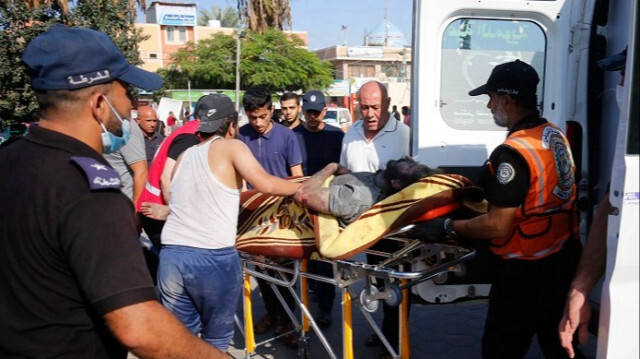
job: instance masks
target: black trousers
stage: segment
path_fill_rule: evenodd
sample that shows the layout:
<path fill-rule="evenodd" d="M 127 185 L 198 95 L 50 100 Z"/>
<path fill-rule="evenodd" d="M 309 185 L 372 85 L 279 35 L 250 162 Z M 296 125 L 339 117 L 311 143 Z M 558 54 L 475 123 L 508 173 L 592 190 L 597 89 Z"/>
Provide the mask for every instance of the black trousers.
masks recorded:
<path fill-rule="evenodd" d="M 381 331 L 393 347 L 397 353 L 399 346 L 399 328 L 400 306 L 392 307 L 383 302 L 383 321 Z M 403 247 L 399 242 L 383 239 L 370 248 L 374 250 L 386 252 L 395 252 Z M 368 264 L 376 264 L 387 258 L 374 255 L 366 254 Z M 408 313 L 410 312 L 411 304 L 411 299 L 408 302 Z M 399 269 L 397 266 L 390 268 Z"/>
<path fill-rule="evenodd" d="M 165 221 L 161 221 L 150 218 L 140 213 L 138 213 L 139 222 L 152 243 L 153 247 L 149 249 L 143 248 L 143 252 L 148 269 L 152 277 L 154 285 L 157 284 L 157 270 L 159 263 L 159 253 L 161 246 L 161 234 Z"/>
<path fill-rule="evenodd" d="M 265 307 L 267 313 L 277 318 L 278 322 L 282 325 L 291 321 L 280 301 L 268 282 L 256 277 Z M 295 313 L 295 300 L 290 292 L 288 288 L 276 285 L 277 289 L 284 299 L 290 309 Z M 276 276 L 275 271 L 269 270 L 261 270 L 258 268 L 255 269 L 272 276 Z"/>
<path fill-rule="evenodd" d="M 529 349 L 533 336 L 536 335 L 542 352 L 546 359 L 559 358 L 569 358 L 560 344 L 557 328 L 563 313 L 569 287 L 574 275 L 581 253 L 581 243 L 577 240 L 569 240 L 561 251 L 539 260 L 508 260 L 498 259 L 497 273 L 492 285 L 489 300 L 489 306 L 482 343 L 483 359 L 500 359 L 523 358 Z M 582 353 L 575 352 L 578 358 L 582 357 Z"/>
<path fill-rule="evenodd" d="M 315 294 L 318 301 L 318 306 L 319 310 L 326 313 L 330 313 L 332 310 L 336 294 L 336 287 L 332 284 L 320 281 L 316 281 L 310 280 L 308 283 L 315 282 Z M 309 272 L 326 277 L 333 278 L 333 269 L 331 264 L 325 262 L 310 260 L 309 263 Z"/>

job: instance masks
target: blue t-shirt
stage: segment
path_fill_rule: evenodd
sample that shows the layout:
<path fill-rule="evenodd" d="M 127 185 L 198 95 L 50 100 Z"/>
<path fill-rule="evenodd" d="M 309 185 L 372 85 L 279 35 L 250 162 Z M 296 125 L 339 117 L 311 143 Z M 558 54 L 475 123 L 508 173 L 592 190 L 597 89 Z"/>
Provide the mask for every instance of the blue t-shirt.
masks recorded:
<path fill-rule="evenodd" d="M 302 157 L 302 165 L 304 176 L 310 176 L 319 171 L 331 162 L 339 162 L 341 150 L 342 140 L 344 136 L 344 132 L 339 128 L 325 124 L 323 130 L 316 132 L 309 131 L 301 124 L 293 129 L 297 136 L 300 146 L 300 150 Z"/>
<path fill-rule="evenodd" d="M 272 121 L 273 127 L 266 133 L 261 135 L 256 132 L 250 124 L 243 125 L 239 131 L 238 138 L 248 146 L 258 161 L 269 174 L 282 178 L 291 176 L 290 168 L 302 163 L 299 145 L 295 135 L 291 130 L 279 124 Z"/>

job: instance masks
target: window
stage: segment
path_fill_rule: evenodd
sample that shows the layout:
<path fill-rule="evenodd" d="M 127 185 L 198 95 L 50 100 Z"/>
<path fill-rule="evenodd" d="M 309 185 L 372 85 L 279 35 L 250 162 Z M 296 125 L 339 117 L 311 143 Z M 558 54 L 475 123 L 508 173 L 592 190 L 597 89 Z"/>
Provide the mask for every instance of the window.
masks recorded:
<path fill-rule="evenodd" d="M 441 116 L 450 127 L 463 130 L 505 130 L 496 125 L 490 112 L 486 107 L 488 96 L 472 97 L 468 95 L 469 91 L 485 83 L 494 67 L 499 64 L 519 59 L 529 64 L 535 68 L 541 80 L 538 86 L 538 102 L 541 103 L 543 96 L 544 69 L 546 42 L 545 34 L 537 24 L 528 21 L 477 19 L 462 18 L 451 22 L 445 30 L 442 41 Z"/>
<path fill-rule="evenodd" d="M 187 41 L 186 28 L 184 27 L 179 27 L 179 42 L 183 43 Z"/>
<path fill-rule="evenodd" d="M 350 65 L 348 66 L 349 72 L 349 78 L 356 77 L 374 77 L 375 75 L 375 66 L 371 65 Z"/>
<path fill-rule="evenodd" d="M 157 59 L 158 57 L 157 58 L 157 53 L 150 53 L 149 56 L 150 59 Z"/>
<path fill-rule="evenodd" d="M 170 42 L 174 42 L 175 40 L 175 28 L 172 26 L 168 26 L 167 29 L 167 41 Z"/>

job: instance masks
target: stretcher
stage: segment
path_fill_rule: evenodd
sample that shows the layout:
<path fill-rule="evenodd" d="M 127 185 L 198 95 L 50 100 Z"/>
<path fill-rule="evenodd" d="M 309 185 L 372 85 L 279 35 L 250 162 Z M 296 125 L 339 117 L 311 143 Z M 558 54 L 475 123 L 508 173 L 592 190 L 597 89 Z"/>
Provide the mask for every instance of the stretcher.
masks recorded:
<path fill-rule="evenodd" d="M 486 203 L 479 200 L 481 193 L 465 177 L 452 175 L 438 175 L 425 178 L 378 203 L 343 230 L 332 216 L 313 213 L 299 206 L 289 198 L 266 195 L 249 191 L 242 194 L 237 247 L 240 251 L 244 274 L 244 322 L 242 327 L 247 358 L 259 347 L 288 333 L 257 343 L 253 330 L 250 276 L 268 281 L 300 336 L 298 355 L 301 359 L 309 356 L 309 331 L 313 330 L 330 358 L 339 358 L 310 313 L 307 280 L 311 279 L 332 284 L 340 290 L 342 315 L 342 359 L 354 359 L 352 320 L 354 306 L 358 309 L 391 355 L 395 358 L 410 358 L 407 312 L 410 288 L 444 273 L 459 271 L 461 264 L 475 257 L 475 249 L 449 241 L 444 243 L 429 243 L 415 236 L 415 226 L 421 222 L 444 215 L 460 217 L 477 215 L 486 209 Z M 371 315 L 383 302 L 391 306 L 400 306 L 400 344 L 398 353 L 389 341 L 398 339 L 385 337 Z M 322 261 L 331 265 L 332 277 L 321 276 L 308 271 L 309 261 Z M 283 287 L 290 291 L 301 313 L 300 321 L 288 307 L 276 286 Z M 360 252 L 382 258 L 373 264 L 358 260 Z M 271 270 L 276 275 L 269 275 L 252 267 Z M 415 263 L 430 263 L 416 271 Z"/>

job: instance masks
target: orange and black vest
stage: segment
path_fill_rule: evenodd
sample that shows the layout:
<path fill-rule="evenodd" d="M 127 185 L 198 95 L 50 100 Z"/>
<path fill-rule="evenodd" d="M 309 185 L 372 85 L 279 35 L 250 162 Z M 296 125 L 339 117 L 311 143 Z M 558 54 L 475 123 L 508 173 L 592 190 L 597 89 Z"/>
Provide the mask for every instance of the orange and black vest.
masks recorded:
<path fill-rule="evenodd" d="M 567 240 L 578 235 L 577 213 L 574 204 L 576 197 L 575 166 L 567 139 L 558 127 L 550 123 L 545 123 L 535 127 L 514 132 L 502 144 L 518 152 L 527 163 L 530 173 L 529 190 L 523 203 L 518 209 L 509 235 L 503 238 L 492 238 L 491 243 L 492 252 L 506 259 L 515 259 L 536 260 L 559 251 Z M 494 170 L 490 167 L 493 175 Z"/>

